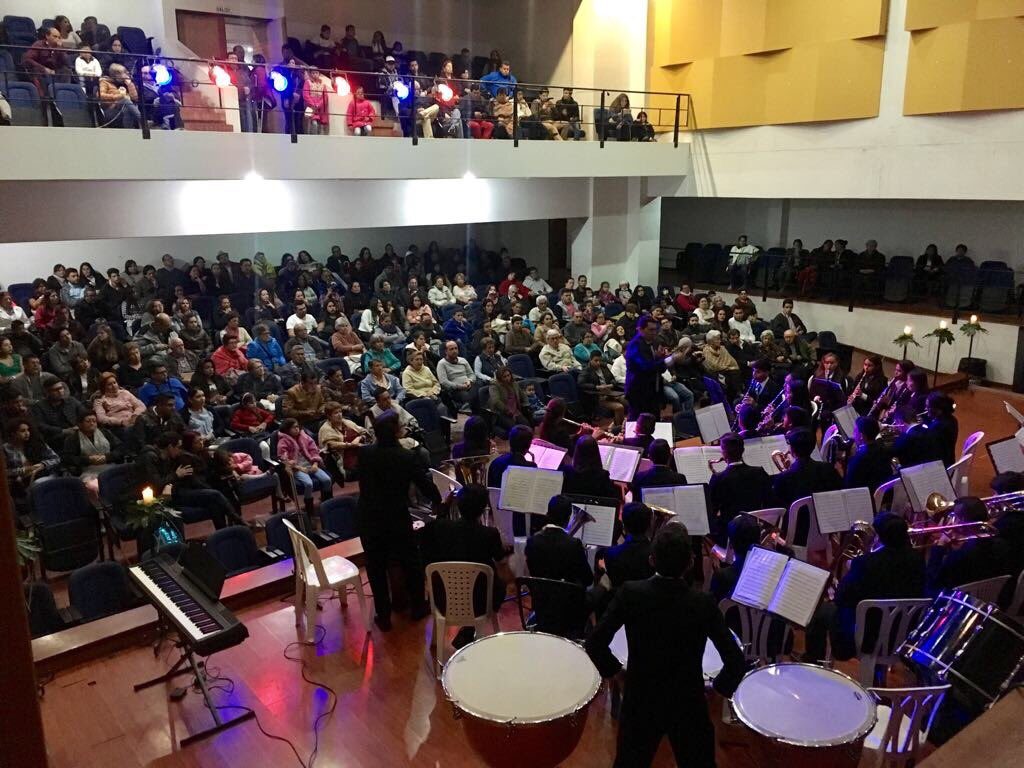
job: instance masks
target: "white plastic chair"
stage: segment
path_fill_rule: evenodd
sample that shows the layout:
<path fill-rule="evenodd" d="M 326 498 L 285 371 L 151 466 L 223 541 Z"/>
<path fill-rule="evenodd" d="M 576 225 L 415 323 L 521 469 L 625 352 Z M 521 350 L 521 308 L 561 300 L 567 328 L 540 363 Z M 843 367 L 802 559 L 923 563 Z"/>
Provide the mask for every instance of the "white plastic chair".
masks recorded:
<path fill-rule="evenodd" d="M 303 603 L 305 607 L 305 638 L 310 639 L 314 628 L 319 594 L 322 590 L 332 590 L 337 592 L 342 603 L 346 602 L 348 588 L 352 588 L 358 599 L 365 632 L 370 633 L 370 626 L 360 573 L 357 566 L 342 556 L 333 556 L 323 560 L 313 541 L 297 530 L 291 522 L 284 520 L 291 540 L 295 556 L 296 594 L 295 598 L 296 626 L 301 622 Z"/>
<path fill-rule="evenodd" d="M 785 507 L 775 507 L 757 510 L 753 510 L 749 514 L 773 526 L 778 527 L 781 520 L 786 511 Z"/>
<path fill-rule="evenodd" d="M 740 625 L 738 634 L 743 650 L 745 658 L 748 662 L 756 662 L 761 666 L 780 662 L 792 638 L 792 629 L 789 623 L 774 617 L 766 611 L 739 603 L 727 597 L 719 603 L 719 610 L 725 616 L 730 611 L 735 610 L 740 620 Z M 782 626 L 783 630 L 776 654 L 771 654 L 769 649 L 770 631 L 773 626 Z"/>
<path fill-rule="evenodd" d="M 896 477 L 878 486 L 873 495 L 874 508 L 877 513 L 885 509 L 895 514 L 905 517 L 912 511 L 903 481 L 901 477 Z M 887 506 L 884 501 L 885 496 L 891 492 L 893 498 Z"/>
<path fill-rule="evenodd" d="M 974 453 L 967 453 L 954 463 L 947 468 L 947 473 L 957 498 L 961 498 L 970 495 L 969 488 L 969 473 L 973 463 Z"/>
<path fill-rule="evenodd" d="M 504 545 L 513 547 L 513 552 L 509 559 L 508 565 L 512 573 L 516 576 L 523 576 L 528 575 L 525 559 L 526 536 L 518 537 L 514 536 L 513 512 L 499 508 L 500 488 L 488 488 L 489 497 L 493 526 L 498 530 Z M 527 531 L 530 530 L 530 515 L 525 515 Z"/>
<path fill-rule="evenodd" d="M 477 563 L 450 561 L 430 564 L 426 570 L 427 589 L 434 625 L 435 654 L 438 674 L 443 667 L 445 659 L 446 636 L 448 627 L 473 627 L 478 630 L 489 622 L 495 634 L 500 631 L 497 616 L 493 609 L 492 601 L 494 573 L 490 566 Z M 474 586 L 481 575 L 486 580 L 486 608 L 483 614 L 476 614 L 473 603 Z M 440 578 L 445 597 L 445 613 L 441 612 L 435 603 L 434 586 L 434 574 Z"/>
<path fill-rule="evenodd" d="M 976 431 L 966 438 L 961 449 L 960 458 L 961 458 L 970 453 L 974 453 L 974 447 L 982 442 L 985 436 L 985 431 Z"/>
<path fill-rule="evenodd" d="M 811 554 L 817 552 L 823 552 L 825 561 L 830 563 L 832 555 L 828 537 L 822 534 L 819 529 L 812 496 L 808 496 L 794 501 L 789 508 L 786 518 L 786 528 L 784 535 L 787 544 L 793 551 L 797 559 L 807 562 Z M 794 544 L 797 528 L 798 517 L 802 510 L 808 517 L 809 521 L 806 544 L 802 545 Z"/>
<path fill-rule="evenodd" d="M 858 681 L 864 686 L 868 686 L 885 683 L 887 670 L 899 660 L 896 651 L 903 643 L 910 629 L 916 625 L 925 611 L 931 604 L 930 599 L 891 599 L 887 600 L 863 600 L 858 603 L 856 610 L 855 643 L 859 661 Z M 864 650 L 864 637 L 869 613 L 880 617 L 877 636 L 873 647 L 869 650 Z"/>
<path fill-rule="evenodd" d="M 976 581 L 955 587 L 955 589 L 964 592 L 977 599 L 989 603 L 996 604 L 1002 590 L 1011 577 L 1008 575 Z"/>
<path fill-rule="evenodd" d="M 1008 615 L 1014 617 L 1018 617 L 1024 614 L 1024 572 L 1022 572 L 1018 578 L 1013 596 L 1007 611 Z"/>
<path fill-rule="evenodd" d="M 903 768 L 909 765 L 916 765 L 921 747 L 925 742 L 935 715 L 950 685 L 914 688 L 868 688 L 869 692 L 879 700 L 876 725 L 864 740 L 859 768 L 879 768 L 884 765 L 888 768 Z"/>

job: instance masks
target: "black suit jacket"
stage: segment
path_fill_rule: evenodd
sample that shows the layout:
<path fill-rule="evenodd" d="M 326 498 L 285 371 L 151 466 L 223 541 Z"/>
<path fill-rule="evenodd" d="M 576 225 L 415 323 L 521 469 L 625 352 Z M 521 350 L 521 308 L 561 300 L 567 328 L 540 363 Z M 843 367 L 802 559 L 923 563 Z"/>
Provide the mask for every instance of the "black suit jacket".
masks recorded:
<path fill-rule="evenodd" d="M 925 564 L 919 551 L 908 546 L 899 548 L 884 548 L 854 559 L 851 563 L 849 572 L 841 579 L 837 588 L 834 602 L 838 610 L 838 618 L 841 631 L 852 641 L 855 630 L 856 607 L 860 601 L 871 599 L 904 599 L 925 597 Z"/>
<path fill-rule="evenodd" d="M 883 483 L 892 478 L 893 472 L 891 460 L 892 455 L 889 449 L 881 443 L 874 442 L 856 450 L 849 458 L 844 479 L 845 488 L 867 487 L 873 492 Z"/>
<path fill-rule="evenodd" d="M 399 446 L 385 446 L 374 444 L 362 447 L 359 451 L 359 482 L 360 496 L 357 508 L 357 523 L 360 536 L 368 536 L 407 533 L 411 531 L 411 520 L 408 510 L 408 495 L 410 484 L 414 483 L 421 492 L 434 503 L 441 503 L 440 493 L 430 478 L 427 466 L 421 462 L 416 454 Z"/>
<path fill-rule="evenodd" d="M 633 501 L 642 502 L 641 489 L 652 487 L 669 487 L 687 484 L 686 476 L 666 466 L 656 465 L 650 469 L 636 474 L 631 486 Z"/>
<path fill-rule="evenodd" d="M 789 324 L 785 316 L 780 312 L 771 320 L 771 328 L 777 340 L 782 340 L 784 332 L 789 329 Z M 798 333 L 806 333 L 806 326 L 797 314 L 794 312 L 791 317 L 798 329 L 803 327 L 803 331 L 798 331 Z"/>
<path fill-rule="evenodd" d="M 498 456 L 489 464 L 487 484 L 491 488 L 500 488 L 504 472 L 509 466 L 532 467 L 537 467 L 534 462 L 524 458 L 519 457 L 511 453 L 505 453 Z"/>
<path fill-rule="evenodd" d="M 774 506 L 774 496 L 771 479 L 764 469 L 743 464 L 733 464 L 721 472 L 712 475 L 709 484 L 709 492 L 713 514 L 712 531 L 717 537 L 724 537 L 727 524 L 737 513 L 767 508 Z"/>
<path fill-rule="evenodd" d="M 525 552 L 530 575 L 534 577 L 567 581 L 579 584 L 584 587 L 589 587 L 593 582 L 593 573 L 580 540 L 570 536 L 563 530 L 554 526 L 547 526 L 527 540 Z"/>
<path fill-rule="evenodd" d="M 1004 575 L 1014 575 L 1011 548 L 1007 541 L 998 537 L 968 541 L 955 550 L 944 546 L 932 546 L 927 565 L 928 588 L 929 594 L 936 595 L 940 592 L 972 582 Z"/>
<path fill-rule="evenodd" d="M 774 493 L 779 506 L 789 507 L 796 500 L 818 492 L 837 490 L 842 488 L 842 479 L 833 466 L 810 459 L 805 461 L 797 460 L 787 471 L 775 476 L 773 483 Z"/>
<path fill-rule="evenodd" d="M 691 588 L 685 580 L 654 576 L 646 580 L 629 582 L 619 589 L 608 610 L 586 643 L 585 648 L 602 675 L 609 678 L 622 667 L 609 650 L 609 644 L 620 627 L 625 626 L 629 655 L 626 686 L 622 706 L 623 718 L 649 718 L 661 722 L 666 717 L 685 716 L 686 712 L 706 709 L 702 663 L 703 653 L 707 638 L 711 639 L 723 659 L 724 667 L 714 682 L 715 690 L 730 697 L 745 672 L 743 656 L 712 597 Z"/>
<path fill-rule="evenodd" d="M 604 554 L 605 568 L 613 587 L 618 589 L 624 582 L 646 579 L 654 575 L 654 570 L 650 562 L 651 541 L 646 536 L 634 537 L 629 535 L 623 543 L 606 549 Z"/>
<path fill-rule="evenodd" d="M 580 495 L 617 500 L 621 498 L 621 494 L 616 484 L 610 478 L 609 472 L 603 468 L 578 472 L 570 468 L 564 471 L 563 494 Z"/>

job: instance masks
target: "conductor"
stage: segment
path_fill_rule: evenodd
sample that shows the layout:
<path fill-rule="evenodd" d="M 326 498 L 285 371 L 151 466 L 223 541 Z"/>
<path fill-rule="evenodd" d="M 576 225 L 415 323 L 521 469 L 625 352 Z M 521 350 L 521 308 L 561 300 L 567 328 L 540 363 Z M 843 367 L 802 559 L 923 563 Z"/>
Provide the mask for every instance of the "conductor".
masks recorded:
<path fill-rule="evenodd" d="M 660 326 L 658 320 L 646 313 L 637 320 L 637 333 L 627 346 L 624 353 L 626 364 L 625 395 L 628 407 L 628 418 L 635 421 L 641 413 L 661 414 L 662 382 L 661 375 L 667 367 L 683 361 L 684 355 L 681 351 L 666 356 L 663 348 L 657 350 L 655 344 Z"/>
<path fill-rule="evenodd" d="M 711 638 L 725 665 L 712 684 L 716 691 L 730 698 L 745 672 L 743 655 L 730 634 L 722 614 L 711 596 L 693 589 L 685 578 L 693 557 L 689 534 L 684 525 L 673 523 L 664 526 L 655 537 L 652 547 L 653 578 L 624 583 L 584 647 L 605 679 L 621 673 L 621 665 L 608 648 L 619 627 L 625 626 L 629 657 L 620 720 L 620 728 L 615 768 L 647 768 L 651 763 L 663 736 L 668 736 L 677 764 L 702 768 L 715 766 L 715 738 L 705 699 L 702 660 L 706 639 Z"/>
<path fill-rule="evenodd" d="M 357 528 L 366 557 L 366 567 L 375 607 L 375 622 L 382 631 L 391 630 L 391 599 L 387 571 L 389 559 L 398 561 L 404 573 L 405 584 L 411 603 L 411 617 L 415 620 L 425 617 L 429 612 L 424 597 L 424 574 L 413 536 L 412 521 L 408 508 L 409 485 L 413 482 L 421 492 L 436 505 L 442 503 L 439 492 L 429 476 L 428 470 L 415 453 L 399 445 L 399 419 L 393 411 L 389 410 L 378 416 L 373 425 L 378 442 L 359 449 L 359 481 L 360 493 L 357 511 Z"/>

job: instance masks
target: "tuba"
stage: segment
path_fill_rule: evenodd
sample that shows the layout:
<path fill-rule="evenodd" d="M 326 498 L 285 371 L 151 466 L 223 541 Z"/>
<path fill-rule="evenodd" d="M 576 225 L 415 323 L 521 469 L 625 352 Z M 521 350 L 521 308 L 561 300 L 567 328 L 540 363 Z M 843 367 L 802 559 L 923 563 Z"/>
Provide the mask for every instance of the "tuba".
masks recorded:
<path fill-rule="evenodd" d="M 669 509 L 660 506 L 649 504 L 645 505 L 653 511 L 653 516 L 650 536 L 653 540 L 654 535 L 665 525 L 672 522 L 676 516 L 676 513 Z"/>
<path fill-rule="evenodd" d="M 834 560 L 826 588 L 826 593 L 828 600 L 834 600 L 836 588 L 853 560 L 871 551 L 877 536 L 871 524 L 863 521 L 856 521 L 847 532 L 843 533 L 840 540 L 841 544 L 838 555 Z"/>
<path fill-rule="evenodd" d="M 566 531 L 570 536 L 574 536 L 586 524 L 595 520 L 585 508 L 574 504 L 572 507 L 572 515 L 568 525 Z"/>

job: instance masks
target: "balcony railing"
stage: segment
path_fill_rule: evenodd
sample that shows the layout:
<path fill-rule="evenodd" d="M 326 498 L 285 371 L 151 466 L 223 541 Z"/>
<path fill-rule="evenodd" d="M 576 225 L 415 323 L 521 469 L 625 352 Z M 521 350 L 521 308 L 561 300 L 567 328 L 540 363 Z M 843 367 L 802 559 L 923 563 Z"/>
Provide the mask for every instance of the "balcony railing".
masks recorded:
<path fill-rule="evenodd" d="M 417 146 L 428 132 L 428 138 L 505 138 L 516 148 L 521 141 L 586 139 L 604 144 L 617 141 L 656 141 L 668 136 L 678 148 L 680 131 L 693 129 L 690 94 L 680 93 L 592 88 L 532 83 L 501 84 L 482 80 L 324 68 L 301 65 L 240 64 L 192 58 L 94 52 L 106 72 L 111 63 L 124 64 L 138 97 L 134 100 L 126 83 L 122 99 L 100 98 L 99 78 L 77 76 L 73 70 L 42 73 L 21 66 L 14 71 L 0 72 L 0 90 L 11 104 L 14 125 L 137 128 L 147 140 L 154 129 L 203 130 L 290 134 L 293 143 L 305 135 L 353 136 L 365 121 L 349 114 L 354 92 L 360 87 L 375 110 L 367 132 L 374 136 L 403 136 Z M 499 101 L 498 91 L 504 91 L 513 108 L 499 107 L 502 115 L 492 114 Z M 64 60 L 70 65 L 80 52 L 62 49 Z M 308 104 L 303 95 L 308 81 L 313 95 Z M 7 50 L 23 52 L 27 46 L 5 46 Z M 549 99 L 539 99 L 546 90 Z"/>

